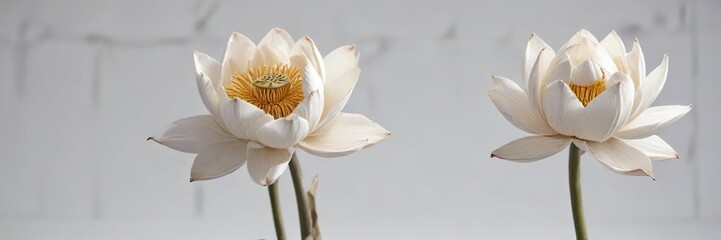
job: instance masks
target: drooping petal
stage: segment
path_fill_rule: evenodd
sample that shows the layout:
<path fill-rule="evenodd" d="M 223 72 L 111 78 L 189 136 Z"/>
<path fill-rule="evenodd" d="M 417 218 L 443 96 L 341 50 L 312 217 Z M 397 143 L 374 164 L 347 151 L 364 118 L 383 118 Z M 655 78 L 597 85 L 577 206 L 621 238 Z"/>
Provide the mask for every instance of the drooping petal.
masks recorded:
<path fill-rule="evenodd" d="M 615 30 L 610 33 L 600 42 L 602 46 L 606 49 L 611 58 L 620 72 L 628 73 L 627 66 L 625 45 L 618 35 Z"/>
<path fill-rule="evenodd" d="M 256 139 L 256 132 L 260 127 L 273 120 L 273 117 L 255 106 L 245 101 L 238 98 L 234 98 L 226 102 L 221 108 L 221 116 L 226 127 L 232 134 L 241 139 L 254 140 Z"/>
<path fill-rule="evenodd" d="M 214 59 L 203 53 L 195 51 L 194 56 L 197 75 L 196 73 L 197 86 L 200 96 L 203 103 L 214 118 L 220 120 L 219 108 L 220 102 L 215 86 L 220 84 L 220 66 Z"/>
<path fill-rule="evenodd" d="M 646 175 L 653 178 L 651 162 L 648 156 L 641 151 L 620 140 L 612 138 L 604 142 L 598 142 L 588 141 L 587 145 L 591 154 L 605 166 L 614 171 L 622 174 L 631 175 Z"/>
<path fill-rule="evenodd" d="M 667 106 L 659 106 L 648 108 L 636 118 L 622 127 L 614 136 L 625 139 L 636 139 L 645 138 L 656 134 L 677 121 L 692 109 L 692 105 L 685 106 L 679 105 L 669 105 Z"/>
<path fill-rule="evenodd" d="M 340 76 L 348 71 L 348 70 L 356 68 L 358 66 L 358 62 L 359 56 L 357 52 L 357 47 L 354 45 L 345 45 L 334 50 L 325 56 L 323 60 L 324 60 L 326 73 L 325 80 L 326 78 L 326 86 L 330 82 L 336 81 Z"/>
<path fill-rule="evenodd" d="M 670 159 L 678 159 L 679 157 L 678 153 L 667 143 L 657 135 L 655 135 L 642 139 L 622 140 L 627 144 L 639 150 L 648 156 L 652 161 Z"/>
<path fill-rule="evenodd" d="M 529 133 L 544 135 L 552 135 L 556 133 L 542 118 L 532 112 L 537 110 L 531 108 L 527 95 L 516 83 L 506 78 L 493 76 L 494 87 L 487 93 L 497 108 L 509 122 L 518 128 Z"/>
<path fill-rule="evenodd" d="M 642 51 L 638 40 L 634 39 L 632 50 L 626 55 L 626 58 L 628 66 L 628 74 L 630 75 L 634 82 L 635 89 L 637 89 L 636 101 L 638 101 L 640 96 L 639 93 L 642 92 L 637 90 L 641 89 L 639 84 L 645 80 L 646 76 L 646 69 L 644 56 Z"/>
<path fill-rule="evenodd" d="M 247 141 L 238 139 L 230 142 L 217 143 L 211 146 L 196 156 L 191 171 L 191 176 L 190 181 L 208 180 L 221 177 L 233 172 L 245 164 L 247 157 Z"/>
<path fill-rule="evenodd" d="M 341 111 L 347 102 L 359 78 L 360 73 L 360 69 L 356 67 L 349 70 L 342 74 L 332 81 L 326 81 L 324 88 L 325 97 L 324 102 L 323 113 L 321 117 L 321 121 L 320 126 L 323 126 L 339 112 Z"/>
<path fill-rule="evenodd" d="M 256 137 L 257 141 L 265 146 L 275 148 L 290 148 L 299 142 L 307 136 L 309 132 L 308 122 L 304 119 L 296 115 L 290 114 L 292 115 L 282 118 L 276 119 L 267 123 L 259 128 L 256 133 Z"/>
<path fill-rule="evenodd" d="M 528 89 L 531 72 L 534 67 L 534 65 L 538 64 L 538 76 L 541 77 L 545 76 L 547 70 L 550 62 L 555 57 L 555 53 L 552 48 L 541 39 L 541 38 L 534 34 L 532 34 L 527 44 L 525 55 L 524 64 L 524 82 L 526 84 L 522 87 L 526 90 Z M 541 86 L 540 83 L 535 85 Z"/>
<path fill-rule="evenodd" d="M 220 143 L 236 140 L 238 139 L 226 132 L 219 126 L 212 116 L 208 115 L 199 115 L 178 120 L 172 123 L 164 132 L 159 135 L 148 138 L 148 140 L 152 140 L 166 146 L 179 151 L 190 153 L 201 153 L 211 146 Z"/>
<path fill-rule="evenodd" d="M 298 146 L 307 152 L 317 156 L 326 157 L 340 157 L 371 146 L 377 143 L 390 134 L 386 129 L 364 116 L 359 114 L 346 113 L 340 112 L 329 123 L 319 129 L 299 143 Z"/>
<path fill-rule="evenodd" d="M 304 56 L 311 65 L 320 78 L 320 80 L 324 82 L 326 77 L 325 66 L 324 61 L 312 39 L 306 36 L 296 42 L 291 51 L 291 56 Z M 305 68 L 306 66 L 302 66 Z"/>
<path fill-rule="evenodd" d="M 540 118 L 542 118 L 541 111 L 541 94 L 542 90 L 545 86 L 542 80 L 543 75 L 546 71 L 550 62 L 554 55 L 550 49 L 542 49 L 539 53 L 531 70 L 527 84 L 529 102 L 532 110 L 531 113 L 535 115 Z"/>
<path fill-rule="evenodd" d="M 498 149 L 494 150 L 491 155 L 491 157 L 497 157 L 503 159 L 521 162 L 530 162 L 546 158 L 562 150 L 571 143 L 572 138 L 561 135 L 554 135 L 552 136 L 530 136 L 518 139 L 506 144 Z"/>
<path fill-rule="evenodd" d="M 248 142 L 247 152 L 248 170 L 251 177 L 255 182 L 263 186 L 269 185 L 275 182 L 286 169 L 294 151 L 294 148 L 283 149 L 269 148 L 255 142 Z"/>
<path fill-rule="evenodd" d="M 610 138 L 626 121 L 630 113 L 633 102 L 634 89 L 631 79 L 624 73 L 618 72 L 612 75 L 610 81 L 618 82 L 616 85 L 609 88 L 595 98 L 575 117 L 571 120 L 574 125 L 576 137 L 587 140 L 603 142 Z"/>
<path fill-rule="evenodd" d="M 562 81 L 557 81 L 548 85 L 543 101 L 543 110 L 547 120 L 552 129 L 561 134 L 568 136 L 576 136 L 576 131 L 574 121 L 578 121 L 577 117 L 584 107 L 566 83 Z"/>
<path fill-rule="evenodd" d="M 309 134 L 316 130 L 321 117 L 322 112 L 323 108 L 323 100 L 321 97 L 320 91 L 317 90 L 310 93 L 310 95 L 306 96 L 302 102 L 293 110 L 293 115 L 297 115 L 302 118 L 307 120 L 309 128 Z"/>
<path fill-rule="evenodd" d="M 232 75 L 235 73 L 242 73 L 249 67 L 249 63 L 256 49 L 255 44 L 245 36 L 239 33 L 236 32 L 232 33 L 227 45 L 222 65 L 221 76 L 222 86 L 227 86 L 232 80 Z"/>
<path fill-rule="evenodd" d="M 665 55 L 663 59 L 661 64 L 649 74 L 644 80 L 640 82 L 638 92 L 640 92 L 640 97 L 638 97 L 636 102 L 634 105 L 634 111 L 632 116 L 632 120 L 633 119 L 646 110 L 656 99 L 658 95 L 664 87 L 667 76 L 668 70 L 668 55 Z"/>

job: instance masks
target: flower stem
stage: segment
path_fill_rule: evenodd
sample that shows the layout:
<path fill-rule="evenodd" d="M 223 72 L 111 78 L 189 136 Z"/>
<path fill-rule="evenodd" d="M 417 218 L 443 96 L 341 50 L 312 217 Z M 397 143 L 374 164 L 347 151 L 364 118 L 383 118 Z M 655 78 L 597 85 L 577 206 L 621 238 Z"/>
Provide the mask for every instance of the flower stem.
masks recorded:
<path fill-rule="evenodd" d="M 577 240 L 588 240 L 583 211 L 582 196 L 580 177 L 580 157 L 583 151 L 578 148 L 575 144 L 571 144 L 569 151 L 569 183 L 571 199 L 571 203 L 573 215 L 575 231 Z"/>
<path fill-rule="evenodd" d="M 279 198 L 278 197 L 278 193 L 277 180 L 276 182 L 268 186 L 268 188 L 271 204 L 273 216 L 276 235 L 278 240 L 284 240 L 286 239 L 284 227 Z"/>
<path fill-rule="evenodd" d="M 312 224 L 311 220 L 311 216 L 307 202 L 306 197 L 306 193 L 304 189 L 302 178 L 302 173 L 298 159 L 295 153 L 294 153 L 289 164 L 290 170 L 295 191 L 301 231 L 301 239 L 306 239 L 311 233 Z"/>

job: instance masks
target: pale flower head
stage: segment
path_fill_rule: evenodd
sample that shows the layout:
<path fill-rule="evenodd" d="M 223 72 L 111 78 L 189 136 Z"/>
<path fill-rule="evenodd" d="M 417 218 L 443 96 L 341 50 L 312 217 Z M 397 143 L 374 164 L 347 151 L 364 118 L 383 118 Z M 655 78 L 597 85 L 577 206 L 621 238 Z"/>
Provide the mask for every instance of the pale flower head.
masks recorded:
<path fill-rule="evenodd" d="M 507 120 L 520 129 L 534 135 L 513 141 L 494 151 L 492 156 L 515 161 L 534 161 L 553 155 L 573 143 L 583 150 L 589 152 L 598 160 L 610 169 L 623 174 L 652 176 L 651 161 L 678 157 L 677 152 L 656 134 L 684 116 L 693 107 L 679 105 L 650 107 L 664 86 L 668 69 L 668 56 L 664 56 L 660 65 L 647 76 L 644 57 L 638 40 L 634 41 L 632 49 L 628 52 L 616 32 L 612 32 L 599 42 L 589 31 L 581 30 L 556 52 L 535 34 L 531 36 L 527 46 L 524 63 L 524 83 L 521 88 L 514 82 L 506 78 L 493 76 L 494 86 L 489 92 L 490 98 Z"/>
<path fill-rule="evenodd" d="M 268 185 L 274 182 L 284 171 L 296 148 L 300 148 L 314 155 L 325 157 L 343 156 L 373 145 L 387 136 L 389 132 L 363 115 L 341 112 L 349 97 L 359 77 L 358 58 L 355 45 L 341 46 L 323 58 L 309 36 L 295 42 L 285 30 L 274 27 L 257 45 L 239 33 L 232 33 L 224 57 L 221 63 L 201 52 L 194 53 L 197 84 L 202 101 L 211 114 L 189 117 L 173 122 L 164 133 L 148 138 L 179 151 L 197 154 L 191 172 L 191 181 L 213 179 L 230 173 L 247 163 L 251 178 L 260 185 Z"/>

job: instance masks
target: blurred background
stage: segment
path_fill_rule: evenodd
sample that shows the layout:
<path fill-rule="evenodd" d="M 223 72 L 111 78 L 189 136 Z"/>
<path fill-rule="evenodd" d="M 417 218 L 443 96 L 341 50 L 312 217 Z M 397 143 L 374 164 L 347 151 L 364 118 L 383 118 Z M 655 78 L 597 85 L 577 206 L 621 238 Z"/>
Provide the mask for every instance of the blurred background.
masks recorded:
<path fill-rule="evenodd" d="M 197 93 L 192 54 L 195 49 L 221 60 L 230 32 L 237 31 L 257 42 L 273 27 L 283 27 L 296 39 L 311 35 L 323 55 L 342 45 L 356 43 L 360 52 L 361 79 L 344 111 L 362 113 L 391 131 L 393 135 L 371 148 L 343 158 L 327 159 L 299 153 L 307 185 L 315 174 L 320 176 L 318 199 L 321 231 L 325 239 L 573 239 L 573 231 L 567 177 L 567 150 L 542 161 L 524 164 L 489 158 L 490 151 L 526 134 L 505 121 L 486 95 L 494 73 L 521 82 L 522 58 L 529 35 L 535 32 L 556 50 L 578 30 L 586 27 L 600 39 L 615 28 L 629 49 L 635 36 L 640 40 L 649 72 L 657 66 L 666 52 L 671 56 L 667 85 L 655 104 L 695 104 L 692 112 L 660 135 L 680 153 L 681 159 L 654 163 L 655 179 L 614 174 L 586 154 L 582 162 L 582 181 L 589 236 L 600 239 L 721 239 L 721 176 L 715 173 L 721 169 L 719 141 L 721 115 L 718 71 L 721 66 L 721 0 L 504 1 L 500 2 L 436 1 L 212 1 L 0 0 L 0 239 L 275 239 L 267 191 L 250 180 L 246 168 L 212 181 L 188 183 L 193 156 L 144 140 L 178 118 L 207 113 Z M 297 240 L 298 224 L 291 179 L 286 171 L 279 182 L 288 236 Z"/>

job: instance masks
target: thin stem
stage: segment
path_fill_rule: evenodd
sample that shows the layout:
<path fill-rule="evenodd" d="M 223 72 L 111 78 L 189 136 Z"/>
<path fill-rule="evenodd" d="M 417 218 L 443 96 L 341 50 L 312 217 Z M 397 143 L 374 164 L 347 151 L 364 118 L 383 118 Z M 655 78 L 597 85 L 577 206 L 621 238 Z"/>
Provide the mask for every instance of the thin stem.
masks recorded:
<path fill-rule="evenodd" d="M 296 196 L 299 219 L 301 231 L 301 239 L 306 239 L 311 233 L 311 229 L 312 227 L 310 210 L 309 209 L 306 198 L 306 193 L 304 189 L 302 178 L 302 173 L 298 159 L 295 153 L 294 153 L 289 164 L 291 174 Z"/>
<path fill-rule="evenodd" d="M 575 144 L 571 144 L 569 151 L 569 183 L 571 199 L 571 203 L 573 215 L 576 239 L 581 240 L 588 240 L 583 211 L 582 195 L 580 179 L 580 158 L 582 151 Z"/>
<path fill-rule="evenodd" d="M 284 240 L 286 239 L 283 220 L 281 212 L 281 208 L 280 203 L 278 196 L 278 192 L 277 181 L 276 182 L 268 186 L 268 188 L 271 204 L 273 216 L 276 235 L 278 240 Z"/>

